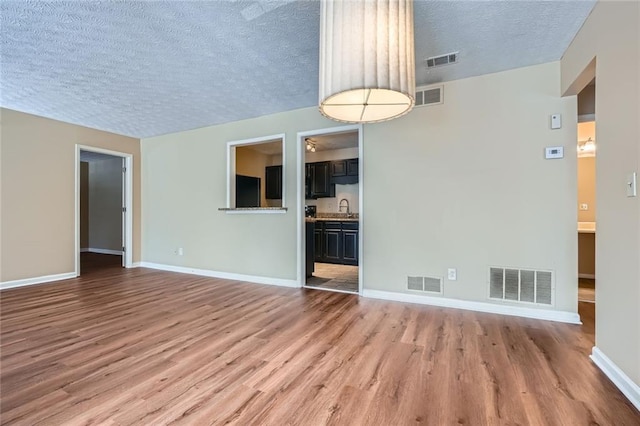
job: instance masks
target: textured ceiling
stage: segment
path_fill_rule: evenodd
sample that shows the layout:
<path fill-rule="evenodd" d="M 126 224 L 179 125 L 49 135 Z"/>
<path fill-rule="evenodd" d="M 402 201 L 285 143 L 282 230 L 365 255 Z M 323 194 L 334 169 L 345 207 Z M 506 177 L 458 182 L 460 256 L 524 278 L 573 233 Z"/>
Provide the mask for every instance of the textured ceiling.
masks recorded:
<path fill-rule="evenodd" d="M 133 137 L 147 137 L 317 105 L 319 1 L 266 0 L 258 1 L 64 1 L 4 0 L 0 3 L 1 37 L 0 106 Z M 592 9 L 595 1 L 427 1 L 415 0 L 416 82 L 423 85 L 558 60 Z M 424 63 L 427 57 L 459 50 L 459 63 L 427 71 Z"/>

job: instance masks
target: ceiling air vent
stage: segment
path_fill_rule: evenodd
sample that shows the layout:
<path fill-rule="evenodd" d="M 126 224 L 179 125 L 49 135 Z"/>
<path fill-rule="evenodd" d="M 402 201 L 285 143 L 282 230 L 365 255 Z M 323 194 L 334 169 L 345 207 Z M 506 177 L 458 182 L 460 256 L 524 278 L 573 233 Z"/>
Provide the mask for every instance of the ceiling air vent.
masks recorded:
<path fill-rule="evenodd" d="M 517 302 L 547 305 L 552 305 L 553 283 L 553 275 L 551 271 L 521 269 L 501 267 L 489 267 L 489 298 Z"/>
<path fill-rule="evenodd" d="M 409 276 L 407 280 L 407 289 L 409 290 L 425 292 L 432 293 L 442 294 L 442 278 L 438 277 L 428 277 Z"/>
<path fill-rule="evenodd" d="M 443 85 L 431 85 L 433 86 L 428 86 L 416 88 L 416 98 L 415 107 L 423 106 L 443 104 Z"/>
<path fill-rule="evenodd" d="M 446 54 L 427 58 L 426 62 L 428 69 L 440 66 L 456 63 L 458 59 L 459 52 L 454 52 Z"/>

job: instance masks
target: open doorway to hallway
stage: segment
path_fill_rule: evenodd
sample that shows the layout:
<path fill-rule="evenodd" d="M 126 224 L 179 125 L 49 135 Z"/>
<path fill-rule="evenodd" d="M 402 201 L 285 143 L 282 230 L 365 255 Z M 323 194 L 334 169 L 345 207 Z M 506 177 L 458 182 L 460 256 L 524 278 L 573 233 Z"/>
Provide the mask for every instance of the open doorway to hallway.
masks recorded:
<path fill-rule="evenodd" d="M 127 168 L 131 162 L 131 155 L 89 147 L 77 147 L 76 182 L 76 248 L 77 252 L 76 263 L 76 274 L 112 267 L 131 266 L 131 256 L 126 253 L 127 247 L 131 247 L 130 228 L 126 225 L 130 221 L 129 196 L 131 183 L 127 175 Z"/>
<path fill-rule="evenodd" d="M 596 284 L 595 276 L 596 258 L 596 153 L 595 91 L 595 79 L 578 94 L 578 115 L 577 168 L 578 176 L 577 180 L 578 222 L 578 305 L 581 317 L 592 318 L 595 322 Z"/>
<path fill-rule="evenodd" d="M 298 148 L 301 170 L 299 193 L 300 205 L 305 207 L 300 216 L 301 240 L 298 247 L 303 247 L 304 260 L 302 264 L 302 286 L 309 288 L 358 294 L 361 290 L 361 241 L 362 237 L 361 214 L 362 200 L 360 126 L 345 126 L 343 127 L 299 134 Z"/>

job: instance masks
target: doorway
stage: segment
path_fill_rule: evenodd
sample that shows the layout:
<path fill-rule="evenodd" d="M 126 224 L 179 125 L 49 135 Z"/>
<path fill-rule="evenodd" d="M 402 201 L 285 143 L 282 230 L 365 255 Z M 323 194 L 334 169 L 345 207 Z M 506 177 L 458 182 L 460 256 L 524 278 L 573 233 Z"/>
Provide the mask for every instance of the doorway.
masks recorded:
<path fill-rule="evenodd" d="M 578 93 L 577 160 L 577 189 L 578 211 L 577 235 L 578 239 L 578 311 L 584 323 L 592 323 L 595 328 L 596 278 L 596 242 L 597 228 L 596 213 L 597 209 L 596 200 L 596 139 L 595 94 L 596 82 L 594 78 L 587 86 Z"/>
<path fill-rule="evenodd" d="M 109 267 L 132 267 L 132 214 L 131 210 L 132 200 L 132 155 L 93 147 L 76 145 L 76 154 L 75 181 L 76 185 L 75 214 L 76 229 L 75 234 L 75 248 L 76 252 L 75 267 L 76 277 L 85 272 L 99 270 Z"/>
<path fill-rule="evenodd" d="M 298 133 L 297 141 L 298 175 L 298 280 L 301 287 L 354 294 L 362 294 L 362 244 L 363 240 L 362 225 L 363 186 L 362 177 L 362 126 L 353 125 Z"/>

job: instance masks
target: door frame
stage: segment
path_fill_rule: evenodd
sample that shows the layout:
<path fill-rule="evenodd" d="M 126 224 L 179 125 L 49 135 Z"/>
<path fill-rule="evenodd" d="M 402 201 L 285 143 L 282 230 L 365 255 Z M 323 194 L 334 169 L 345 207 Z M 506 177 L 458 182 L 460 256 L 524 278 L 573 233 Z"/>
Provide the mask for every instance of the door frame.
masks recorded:
<path fill-rule="evenodd" d="M 122 227 L 124 247 L 123 260 L 123 266 L 130 269 L 133 265 L 133 162 L 133 155 L 131 154 L 86 145 L 76 144 L 75 148 L 75 238 L 75 257 L 74 268 L 76 276 L 80 276 L 80 173 L 81 151 L 86 151 L 104 154 L 122 158 L 125 166 L 123 184 L 124 222 Z"/>
<path fill-rule="evenodd" d="M 359 213 L 358 268 L 358 294 L 361 296 L 363 292 L 363 262 L 363 243 L 364 239 L 363 230 L 363 186 L 363 173 L 364 169 L 363 164 L 363 131 L 364 129 L 362 124 L 356 124 L 305 131 L 297 133 L 296 153 L 297 157 L 297 171 L 296 175 L 297 183 L 297 267 L 297 277 L 298 287 L 304 287 L 306 279 L 306 270 L 305 259 L 306 245 L 304 228 L 305 226 L 305 214 L 304 210 L 305 200 L 305 189 L 304 180 L 305 180 L 304 141 L 307 137 L 352 131 L 358 131 L 358 158 L 359 172 L 358 181 L 359 201 L 358 205 Z"/>

